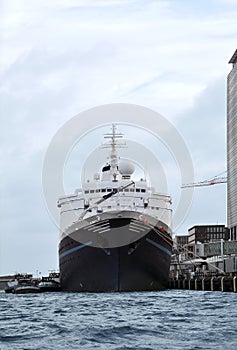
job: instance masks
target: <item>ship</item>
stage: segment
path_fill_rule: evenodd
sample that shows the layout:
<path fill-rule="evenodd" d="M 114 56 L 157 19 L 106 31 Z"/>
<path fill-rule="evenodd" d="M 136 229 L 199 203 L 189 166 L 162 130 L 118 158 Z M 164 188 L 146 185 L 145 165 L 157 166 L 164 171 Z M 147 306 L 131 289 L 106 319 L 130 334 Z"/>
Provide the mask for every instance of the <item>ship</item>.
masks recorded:
<path fill-rule="evenodd" d="M 38 286 L 40 290 L 40 292 L 56 292 L 61 291 L 61 288 L 59 280 L 59 273 L 53 272 L 49 273 L 49 276 L 43 276 L 38 284 Z"/>
<path fill-rule="evenodd" d="M 102 146 L 108 148 L 108 158 L 91 180 L 86 178 L 80 189 L 76 189 L 74 194 L 58 198 L 57 204 L 60 209 L 60 228 L 59 251 L 60 285 L 63 291 L 72 292 L 106 292 L 160 290 L 164 290 L 168 287 L 170 263 L 172 252 L 172 218 L 171 197 L 166 194 L 156 192 L 145 176 L 138 179 L 133 178 L 136 167 L 136 162 L 129 158 L 122 159 L 118 154 L 119 148 L 127 147 L 124 135 L 117 131 L 117 125 L 112 125 L 111 131 L 104 136 L 105 140 Z"/>
<path fill-rule="evenodd" d="M 7 283 L 7 288 L 6 286 L 5 290 L 6 293 L 19 294 L 40 293 L 40 289 L 37 284 L 37 280 L 33 278 L 33 275 L 29 274 L 16 274 L 12 280 Z"/>

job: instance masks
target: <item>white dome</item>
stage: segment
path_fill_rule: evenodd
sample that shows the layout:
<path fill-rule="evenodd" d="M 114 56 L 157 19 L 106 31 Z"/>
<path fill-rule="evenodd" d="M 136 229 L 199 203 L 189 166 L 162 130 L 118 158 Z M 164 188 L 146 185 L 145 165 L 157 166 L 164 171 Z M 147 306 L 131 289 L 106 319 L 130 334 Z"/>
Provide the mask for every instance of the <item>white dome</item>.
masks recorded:
<path fill-rule="evenodd" d="M 124 161 L 120 163 L 119 162 L 118 169 L 121 175 L 125 176 L 129 176 L 129 175 L 133 174 L 133 173 L 135 169 L 135 167 L 133 163 L 129 161 Z"/>

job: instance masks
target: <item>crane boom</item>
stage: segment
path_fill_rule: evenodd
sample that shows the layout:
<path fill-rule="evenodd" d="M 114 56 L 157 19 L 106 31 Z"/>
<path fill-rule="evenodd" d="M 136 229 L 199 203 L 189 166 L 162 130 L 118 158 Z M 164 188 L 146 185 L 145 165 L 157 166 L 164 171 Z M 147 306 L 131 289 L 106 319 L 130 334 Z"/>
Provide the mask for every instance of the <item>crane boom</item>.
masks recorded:
<path fill-rule="evenodd" d="M 187 184 L 183 184 L 181 187 L 182 188 L 199 187 L 205 186 L 209 186 L 222 183 L 227 183 L 227 177 L 216 177 L 212 179 L 199 182 Z"/>

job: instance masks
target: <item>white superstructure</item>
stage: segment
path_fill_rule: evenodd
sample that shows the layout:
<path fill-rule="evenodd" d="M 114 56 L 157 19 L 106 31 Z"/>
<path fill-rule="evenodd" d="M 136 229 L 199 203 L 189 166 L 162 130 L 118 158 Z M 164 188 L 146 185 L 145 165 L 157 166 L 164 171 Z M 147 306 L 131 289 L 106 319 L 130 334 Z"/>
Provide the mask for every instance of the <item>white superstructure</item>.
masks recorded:
<path fill-rule="evenodd" d="M 165 225 L 165 230 L 171 234 L 171 222 L 172 218 L 171 201 L 170 196 L 155 192 L 154 188 L 147 185 L 147 180 L 142 178 L 138 181 L 133 181 L 132 176 L 135 169 L 133 162 L 129 161 L 119 161 L 117 154 L 117 148 L 124 147 L 125 144 L 118 141 L 123 135 L 115 133 L 115 127 L 113 124 L 113 129 L 111 134 L 107 134 L 104 138 L 109 138 L 111 141 L 103 146 L 111 149 L 109 162 L 103 167 L 100 173 L 96 173 L 93 179 L 87 180 L 83 185 L 81 189 L 77 189 L 74 194 L 59 198 L 57 206 L 61 208 L 60 215 L 60 219 L 61 239 L 65 235 L 65 231 L 75 222 L 107 212 L 113 212 L 117 213 L 126 211 L 139 213 L 146 216 L 151 216 Z"/>

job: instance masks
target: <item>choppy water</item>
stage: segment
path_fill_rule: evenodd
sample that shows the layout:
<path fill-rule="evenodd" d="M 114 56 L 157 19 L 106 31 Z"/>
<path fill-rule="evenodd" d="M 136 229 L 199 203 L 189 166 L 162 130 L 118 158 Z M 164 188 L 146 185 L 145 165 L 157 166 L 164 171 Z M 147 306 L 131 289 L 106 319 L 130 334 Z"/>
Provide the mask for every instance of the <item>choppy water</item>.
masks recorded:
<path fill-rule="evenodd" d="M 168 290 L 163 292 L 104 293 L 86 293 L 82 294 L 70 293 L 49 293 L 30 295 L 10 295 L 0 291 L 0 349 L 42 349 L 126 349 L 195 350 L 203 349 L 228 350 L 237 349 L 237 294 L 212 292 L 173 290 Z"/>

